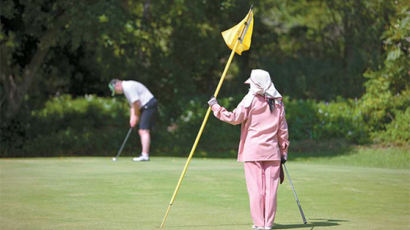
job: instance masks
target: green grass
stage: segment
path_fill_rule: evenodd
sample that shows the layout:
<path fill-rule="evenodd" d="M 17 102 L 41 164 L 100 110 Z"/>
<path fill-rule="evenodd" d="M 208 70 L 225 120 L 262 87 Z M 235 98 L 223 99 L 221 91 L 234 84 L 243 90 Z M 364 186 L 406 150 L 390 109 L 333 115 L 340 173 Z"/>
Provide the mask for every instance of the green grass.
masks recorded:
<path fill-rule="evenodd" d="M 0 229 L 10 230 L 19 229 L 114 229 L 158 229 L 186 159 L 179 158 L 153 157 L 150 162 L 134 163 L 128 157 L 120 158 L 118 162 L 112 162 L 110 158 L 92 157 L 74 158 L 50 158 L 0 159 Z M 309 154 L 294 156 L 294 160 L 287 163 L 309 225 L 301 225 L 301 218 L 288 181 L 279 187 L 278 202 L 278 210 L 275 229 L 410 229 L 410 170 L 408 162 L 409 151 L 405 150 L 401 155 L 406 155 L 386 160 L 382 165 L 378 159 L 378 168 L 374 167 L 372 149 L 356 149 L 343 155 L 315 157 Z M 168 218 L 165 230 L 189 229 L 202 230 L 250 229 L 251 221 L 242 164 L 232 159 L 193 159 Z M 386 151 L 376 151 L 375 155 L 381 157 Z M 353 162 L 365 162 L 363 167 L 358 167 Z M 404 164 L 399 159 L 407 160 Z"/>
<path fill-rule="evenodd" d="M 312 151 L 297 153 L 293 153 L 289 154 L 291 160 L 303 162 L 332 165 L 346 165 L 362 167 L 390 168 L 395 169 L 410 169 L 410 147 L 395 147 L 389 148 L 357 146 L 348 146 L 344 147 L 336 146 L 333 150 L 331 146 L 327 146 L 329 150 L 320 149 L 317 151 Z"/>

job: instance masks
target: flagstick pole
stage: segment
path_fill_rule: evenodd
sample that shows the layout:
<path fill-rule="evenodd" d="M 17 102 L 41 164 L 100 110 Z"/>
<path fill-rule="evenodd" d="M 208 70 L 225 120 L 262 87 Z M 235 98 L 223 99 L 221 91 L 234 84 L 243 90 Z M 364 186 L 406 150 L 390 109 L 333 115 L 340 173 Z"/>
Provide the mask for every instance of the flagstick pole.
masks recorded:
<path fill-rule="evenodd" d="M 160 227 L 161 228 L 163 227 L 166 221 L 169 212 L 181 185 L 183 179 L 187 171 L 187 169 L 189 165 L 195 151 L 198 143 L 206 124 L 209 117 L 211 111 L 211 107 L 209 107 L 207 111 L 204 119 L 201 126 L 194 143 L 190 153 L 180 177 L 177 185 L 175 189 L 167 210 Z M 215 90 L 214 97 L 216 98 L 219 92 L 226 75 L 233 58 L 234 57 L 236 48 L 239 43 L 240 39 L 238 39 L 235 44 L 233 48 L 229 58 L 222 75 L 217 87 L 216 92 Z"/>
<path fill-rule="evenodd" d="M 186 173 L 191 160 L 196 149 L 198 143 L 206 124 L 209 117 L 211 111 L 211 107 L 209 107 L 207 111 L 196 138 L 184 167 L 184 168 L 181 174 L 178 182 L 171 199 L 165 215 L 163 219 L 162 223 L 160 227 L 162 229 L 165 224 L 166 220 L 170 210 L 174 202 L 184 177 Z M 245 35 L 249 25 L 249 22 L 250 14 L 248 13 L 245 26 L 242 30 L 233 48 L 229 58 L 222 75 L 215 91 L 214 96 L 216 98 L 220 90 L 228 70 L 235 54 L 236 49 L 239 43 L 243 41 Z M 253 5 L 252 5 L 249 11 L 250 12 L 252 11 Z"/>

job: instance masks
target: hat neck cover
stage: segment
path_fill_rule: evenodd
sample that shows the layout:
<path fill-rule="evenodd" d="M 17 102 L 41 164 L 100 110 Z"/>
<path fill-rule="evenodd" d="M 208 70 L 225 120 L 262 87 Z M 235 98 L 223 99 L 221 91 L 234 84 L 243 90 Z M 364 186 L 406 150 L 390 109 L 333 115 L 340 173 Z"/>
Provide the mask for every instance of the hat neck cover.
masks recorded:
<path fill-rule="evenodd" d="M 252 70 L 250 78 L 244 83 L 246 83 L 250 84 L 250 88 L 248 93 L 244 98 L 245 107 L 249 107 L 252 102 L 253 98 L 257 95 L 261 95 L 265 97 L 273 99 L 282 98 L 281 94 L 277 91 L 274 85 L 271 80 L 270 76 L 268 72 L 260 69 L 255 69 L 253 70 Z"/>

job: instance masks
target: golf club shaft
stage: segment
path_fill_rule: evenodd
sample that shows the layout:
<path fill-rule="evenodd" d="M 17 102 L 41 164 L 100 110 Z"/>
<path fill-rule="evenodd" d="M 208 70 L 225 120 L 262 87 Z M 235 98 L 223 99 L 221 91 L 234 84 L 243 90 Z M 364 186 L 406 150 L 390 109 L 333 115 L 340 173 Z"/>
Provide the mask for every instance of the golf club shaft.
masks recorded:
<path fill-rule="evenodd" d="M 131 127 L 128 132 L 118 152 L 116 156 L 114 157 L 117 158 L 120 156 L 120 155 L 124 147 L 126 142 L 127 142 L 127 139 L 129 138 L 129 134 L 130 135 L 133 128 Z"/>
<path fill-rule="evenodd" d="M 303 220 L 303 223 L 306 224 L 307 222 L 303 211 L 298 198 L 294 187 L 290 176 L 287 169 L 286 164 L 283 164 L 285 171 L 291 186 L 297 203 L 299 210 Z"/>

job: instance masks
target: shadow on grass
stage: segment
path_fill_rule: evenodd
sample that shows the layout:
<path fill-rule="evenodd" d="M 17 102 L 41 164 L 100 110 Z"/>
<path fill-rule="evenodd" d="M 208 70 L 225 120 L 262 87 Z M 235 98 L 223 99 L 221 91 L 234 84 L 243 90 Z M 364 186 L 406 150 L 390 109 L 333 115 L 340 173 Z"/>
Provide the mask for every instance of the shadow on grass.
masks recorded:
<path fill-rule="evenodd" d="M 312 230 L 316 228 L 314 227 L 327 227 L 336 226 L 340 225 L 340 222 L 347 222 L 346 220 L 330 219 L 309 219 L 314 221 L 310 221 L 306 224 L 283 224 L 285 225 L 279 224 L 275 224 L 274 228 L 272 229 L 290 229 L 305 228 L 309 228 Z"/>
<path fill-rule="evenodd" d="M 230 229 L 235 227 L 246 226 L 252 226 L 248 223 L 237 224 L 231 223 L 233 224 L 211 224 L 193 225 L 186 225 L 182 226 L 180 225 L 176 226 L 168 225 L 167 228 L 188 228 L 186 229 L 192 228 L 209 227 L 221 227 L 225 226 L 230 228 Z"/>
<path fill-rule="evenodd" d="M 316 228 L 317 227 L 327 227 L 336 226 L 340 225 L 340 222 L 348 222 L 347 220 L 329 219 L 309 219 L 313 221 L 311 221 L 306 224 L 275 224 L 273 228 L 274 229 L 292 229 L 305 228 L 309 228 L 312 230 Z M 245 226 L 251 226 L 251 224 L 247 223 L 245 224 L 214 224 L 192 225 L 188 225 L 180 226 L 182 225 L 174 226 L 166 226 L 169 228 L 191 228 L 210 227 L 222 227 L 224 226 L 232 228 L 236 227 Z"/>

